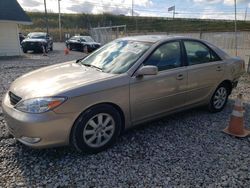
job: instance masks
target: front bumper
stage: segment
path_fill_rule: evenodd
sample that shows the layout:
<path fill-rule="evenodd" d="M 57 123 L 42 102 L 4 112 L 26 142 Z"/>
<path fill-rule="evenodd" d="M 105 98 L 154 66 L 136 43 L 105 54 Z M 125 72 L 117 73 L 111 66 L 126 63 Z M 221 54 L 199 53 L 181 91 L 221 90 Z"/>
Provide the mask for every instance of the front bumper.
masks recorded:
<path fill-rule="evenodd" d="M 69 138 L 72 125 L 74 121 L 71 114 L 58 114 L 52 111 L 44 113 L 38 114 L 34 114 L 24 113 L 15 109 L 10 103 L 8 95 L 5 95 L 2 104 L 3 111 L 9 132 L 18 140 L 22 143 L 28 146 L 35 148 L 44 148 L 65 145 L 69 145 Z"/>
<path fill-rule="evenodd" d="M 25 42 L 27 43 L 22 43 L 22 48 L 29 51 L 29 50 L 36 51 L 42 51 L 43 50 L 43 46 L 45 46 L 47 45 L 39 42 Z"/>
<path fill-rule="evenodd" d="M 83 47 L 84 45 L 80 43 L 68 43 L 68 44 L 71 49 L 80 50 L 78 51 L 83 51 Z"/>

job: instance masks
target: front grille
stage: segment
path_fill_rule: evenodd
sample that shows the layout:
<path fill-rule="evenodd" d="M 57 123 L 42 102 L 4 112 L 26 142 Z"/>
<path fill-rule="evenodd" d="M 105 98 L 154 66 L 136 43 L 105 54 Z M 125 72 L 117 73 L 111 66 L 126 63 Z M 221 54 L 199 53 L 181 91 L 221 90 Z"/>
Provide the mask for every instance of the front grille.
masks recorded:
<path fill-rule="evenodd" d="M 11 105 L 16 105 L 22 98 L 16 95 L 10 91 L 9 93 L 10 101 Z"/>
<path fill-rule="evenodd" d="M 40 47 L 42 43 L 38 42 L 26 42 L 26 46 L 29 47 Z"/>

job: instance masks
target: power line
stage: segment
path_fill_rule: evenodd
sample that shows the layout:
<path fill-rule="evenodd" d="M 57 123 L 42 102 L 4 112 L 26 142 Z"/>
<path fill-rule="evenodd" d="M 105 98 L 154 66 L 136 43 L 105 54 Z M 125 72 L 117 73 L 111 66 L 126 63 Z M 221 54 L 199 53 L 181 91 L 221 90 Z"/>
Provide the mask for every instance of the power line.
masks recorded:
<path fill-rule="evenodd" d="M 162 14 L 162 16 L 166 15 L 167 16 L 171 14 L 166 11 L 154 10 L 153 10 L 149 8 L 145 8 L 139 7 L 134 2 L 134 0 L 130 0 L 132 1 L 132 6 L 131 8 L 131 4 L 115 4 L 113 5 L 94 2 L 85 1 L 84 4 L 91 5 L 98 7 L 100 7 L 106 10 L 109 8 L 118 8 L 127 10 L 129 13 L 129 10 L 133 10 L 131 12 L 132 17 L 133 16 L 135 11 L 142 13 L 145 12 L 157 13 Z M 201 16 L 199 15 L 208 16 L 212 16 L 216 14 L 220 16 L 227 15 L 225 16 L 232 15 L 235 13 L 231 10 L 227 9 L 222 11 L 218 10 L 215 11 L 214 9 L 210 8 L 205 8 L 204 11 L 197 11 L 197 9 L 192 8 L 187 11 L 184 11 L 180 10 L 185 8 L 187 7 L 180 6 L 176 7 L 180 11 L 176 11 L 176 14 L 181 15 L 190 15 L 191 18 L 193 16 L 191 15 L 196 15 Z M 246 9 L 244 8 L 237 8 L 237 10 L 239 10 L 237 14 L 238 15 L 244 16 L 245 13 L 242 11 L 240 11 Z M 177 6 L 179 4 L 178 2 Z M 165 7 L 160 7 L 163 8 Z"/>

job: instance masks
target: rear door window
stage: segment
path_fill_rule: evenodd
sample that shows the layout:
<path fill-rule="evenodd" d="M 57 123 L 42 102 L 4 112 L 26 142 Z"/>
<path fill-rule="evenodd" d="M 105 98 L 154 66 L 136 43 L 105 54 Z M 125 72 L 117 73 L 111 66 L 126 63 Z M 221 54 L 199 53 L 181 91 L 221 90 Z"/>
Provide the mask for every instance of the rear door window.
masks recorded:
<path fill-rule="evenodd" d="M 191 65 L 201 64 L 206 63 L 217 61 L 221 60 L 220 59 L 217 54 L 210 49 L 206 46 L 200 42 L 196 41 L 184 41 L 184 45 L 186 50 L 188 64 Z"/>

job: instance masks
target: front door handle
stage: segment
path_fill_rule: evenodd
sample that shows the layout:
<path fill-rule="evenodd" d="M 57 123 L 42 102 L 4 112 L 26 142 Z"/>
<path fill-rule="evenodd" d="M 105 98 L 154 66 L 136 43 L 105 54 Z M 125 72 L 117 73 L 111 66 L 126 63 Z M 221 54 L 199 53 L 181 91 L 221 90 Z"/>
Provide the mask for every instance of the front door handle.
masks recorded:
<path fill-rule="evenodd" d="M 222 71 L 222 70 L 221 66 L 217 66 L 216 71 Z"/>
<path fill-rule="evenodd" d="M 184 79 L 184 75 L 182 74 L 178 74 L 176 78 L 178 80 L 183 80 Z"/>

